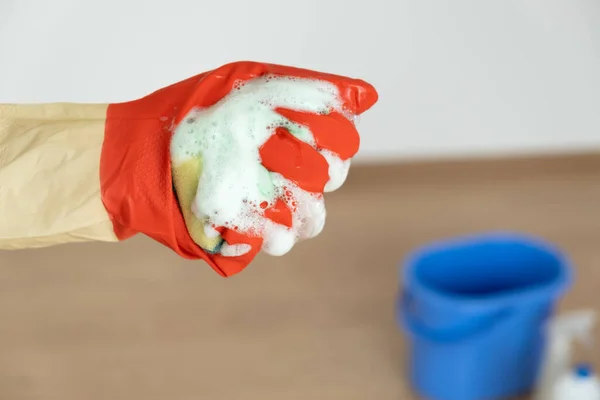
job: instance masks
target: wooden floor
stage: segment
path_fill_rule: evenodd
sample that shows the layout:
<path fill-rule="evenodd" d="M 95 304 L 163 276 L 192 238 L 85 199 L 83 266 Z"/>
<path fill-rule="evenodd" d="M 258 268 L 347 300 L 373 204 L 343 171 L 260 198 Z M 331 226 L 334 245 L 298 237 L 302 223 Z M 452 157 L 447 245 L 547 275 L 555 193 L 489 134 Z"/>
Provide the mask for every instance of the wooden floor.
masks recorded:
<path fill-rule="evenodd" d="M 320 238 L 300 245 L 284 258 L 261 257 L 241 275 L 228 280 L 220 278 L 201 262 L 183 261 L 159 245 L 141 236 L 120 244 L 85 244 L 32 251 L 0 252 L 0 399 L 113 400 L 338 400 L 411 400 L 402 369 L 406 344 L 394 321 L 394 300 L 398 284 L 398 263 L 408 251 L 428 241 L 490 230 L 515 230 L 542 236 L 568 250 L 577 270 L 577 284 L 563 301 L 562 309 L 595 307 L 600 312 L 600 155 L 554 159 L 520 160 L 355 168 L 346 186 L 328 198 L 328 224 Z M 594 361 L 600 364 L 598 350 Z"/>

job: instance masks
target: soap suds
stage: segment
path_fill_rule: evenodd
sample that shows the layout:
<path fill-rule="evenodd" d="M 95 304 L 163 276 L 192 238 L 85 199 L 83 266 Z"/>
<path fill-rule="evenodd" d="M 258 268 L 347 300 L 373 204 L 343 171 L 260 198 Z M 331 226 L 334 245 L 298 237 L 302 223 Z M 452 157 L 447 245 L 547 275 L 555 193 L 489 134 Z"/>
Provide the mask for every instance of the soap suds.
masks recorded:
<path fill-rule="evenodd" d="M 247 244 L 238 244 L 230 245 L 226 243 L 224 243 L 221 248 L 221 254 L 224 256 L 231 257 L 240 256 L 247 253 L 251 250 L 251 246 Z"/>
<path fill-rule="evenodd" d="M 342 160 L 334 153 L 328 150 L 320 150 L 321 155 L 326 159 L 329 165 L 329 180 L 325 186 L 324 191 L 327 192 L 331 192 L 337 190 L 345 181 L 347 177 L 351 163 L 350 159 L 346 160 Z"/>
<path fill-rule="evenodd" d="M 221 226 L 264 239 L 262 250 L 271 255 L 282 255 L 288 252 L 297 241 L 314 237 L 323 230 L 326 213 L 322 194 L 309 193 L 279 174 L 269 171 L 262 166 L 258 150 L 274 133 L 277 128 L 283 127 L 300 140 L 315 146 L 314 137 L 308 128 L 285 118 L 276 112 L 277 107 L 303 112 L 324 113 L 331 111 L 343 112 L 338 89 L 334 84 L 319 80 L 284 77 L 266 76 L 244 83 L 238 83 L 230 94 L 211 107 L 192 110 L 175 129 L 171 145 L 171 160 L 175 165 L 200 156 L 202 162 L 202 172 L 192 210 L 198 219 L 209 221 L 204 233 L 209 237 L 215 237 L 219 234 L 213 227 Z M 333 151 L 319 150 L 329 164 L 329 181 L 326 186 L 326 192 L 339 188 L 347 176 L 350 160 L 342 161 Z M 272 206 L 281 198 L 292 211 L 292 228 L 275 223 L 261 214 L 262 209 Z M 226 256 L 238 256 L 251 250 L 248 245 L 230 245 L 224 244 L 220 253 Z"/>

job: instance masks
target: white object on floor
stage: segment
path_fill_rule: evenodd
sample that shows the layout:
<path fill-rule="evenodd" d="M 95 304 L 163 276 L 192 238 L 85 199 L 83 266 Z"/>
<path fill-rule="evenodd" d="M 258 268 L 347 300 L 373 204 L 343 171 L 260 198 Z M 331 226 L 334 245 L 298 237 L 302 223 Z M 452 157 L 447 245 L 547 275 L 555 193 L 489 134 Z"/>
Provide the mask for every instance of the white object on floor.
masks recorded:
<path fill-rule="evenodd" d="M 559 378 L 554 384 L 550 400 L 600 400 L 600 382 L 591 367 L 585 363 L 577 366 L 567 373 Z"/>
<path fill-rule="evenodd" d="M 595 312 L 584 310 L 570 313 L 556 317 L 550 321 L 548 328 L 548 345 L 535 398 L 537 400 L 575 400 L 600 399 L 592 394 L 588 397 L 578 397 L 578 391 L 588 391 L 593 394 L 593 388 L 598 389 L 597 379 L 590 368 L 572 368 L 572 342 L 577 339 L 587 346 L 591 348 L 591 333 L 596 320 Z M 572 390 L 570 395 L 565 394 Z M 578 376 L 587 374 L 589 376 Z"/>

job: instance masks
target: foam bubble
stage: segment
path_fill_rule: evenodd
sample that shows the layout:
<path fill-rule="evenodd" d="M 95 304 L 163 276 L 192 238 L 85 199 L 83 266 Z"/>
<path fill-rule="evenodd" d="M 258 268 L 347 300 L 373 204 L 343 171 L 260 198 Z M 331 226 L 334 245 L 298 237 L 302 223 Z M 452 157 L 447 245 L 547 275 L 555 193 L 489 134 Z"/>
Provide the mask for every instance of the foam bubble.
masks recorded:
<path fill-rule="evenodd" d="M 338 155 L 328 150 L 320 150 L 321 156 L 322 154 L 329 164 L 329 180 L 326 184 L 324 190 L 326 192 L 331 192 L 336 190 L 343 185 L 347 177 L 351 163 L 350 159 L 346 160 L 342 160 Z"/>
<path fill-rule="evenodd" d="M 202 172 L 192 209 L 197 218 L 208 221 L 204 231 L 208 237 L 217 237 L 213 226 L 223 226 L 250 235 L 264 237 L 262 250 L 273 255 L 282 255 L 288 252 L 297 241 L 313 237 L 319 234 L 324 226 L 326 214 L 322 195 L 307 192 L 280 175 L 269 171 L 262 166 L 259 154 L 260 147 L 268 140 L 278 127 L 285 127 L 292 135 L 314 147 L 315 141 L 311 131 L 307 127 L 288 120 L 275 111 L 279 107 L 303 112 L 322 113 L 324 109 L 344 112 L 337 87 L 331 83 L 318 80 L 290 77 L 266 76 L 243 83 L 237 81 L 231 93 L 211 107 L 191 110 L 175 129 L 171 144 L 171 157 L 174 165 L 198 157 L 202 160 Z M 320 151 L 329 163 L 330 180 L 326 190 L 335 190 L 343 183 L 348 171 L 349 161 L 342 161 L 334 153 L 324 150 Z M 283 199 L 293 212 L 292 228 L 277 224 L 261 215 L 263 209 L 276 203 L 277 199 Z M 224 245 L 221 251 L 230 254 L 239 254 L 230 247 Z"/>
<path fill-rule="evenodd" d="M 210 224 L 205 224 L 203 228 L 204 230 L 204 232 L 207 238 L 215 238 L 220 236 L 220 233 Z"/>
<path fill-rule="evenodd" d="M 234 257 L 243 255 L 247 253 L 251 250 L 251 246 L 247 244 L 236 244 L 230 245 L 225 242 L 222 246 L 220 251 L 223 256 L 230 257 Z"/>

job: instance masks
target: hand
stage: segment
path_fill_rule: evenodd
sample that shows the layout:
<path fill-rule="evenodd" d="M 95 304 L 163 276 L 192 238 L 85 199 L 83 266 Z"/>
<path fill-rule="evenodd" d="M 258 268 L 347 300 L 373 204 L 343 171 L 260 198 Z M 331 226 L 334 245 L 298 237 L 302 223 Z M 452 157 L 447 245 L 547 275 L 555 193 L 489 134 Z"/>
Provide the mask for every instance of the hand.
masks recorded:
<path fill-rule="evenodd" d="M 372 86 L 361 81 L 292 68 L 254 63 L 233 63 L 220 68 L 203 76 L 196 89 L 202 96 L 191 103 L 191 107 L 176 126 L 171 144 L 171 153 L 174 181 L 179 197 L 188 230 L 196 243 L 217 257 L 225 257 L 220 263 L 247 264 L 260 249 L 271 255 L 286 254 L 297 241 L 314 237 L 320 233 L 325 223 L 323 192 L 337 190 L 346 178 L 351 158 L 358 150 L 359 138 L 353 122 L 354 117 L 372 106 L 378 98 Z"/>
<path fill-rule="evenodd" d="M 285 254 L 298 240 L 313 237 L 322 230 L 325 218 L 323 192 L 337 189 L 345 179 L 351 158 L 358 151 L 359 139 L 352 118 L 369 109 L 377 100 L 377 92 L 364 81 L 289 67 L 250 62 L 240 62 L 230 64 L 171 85 L 135 101 L 109 105 L 106 114 L 105 132 L 100 167 L 100 179 L 102 200 L 111 219 L 116 237 L 123 240 L 139 232 L 144 233 L 189 259 L 202 258 L 223 276 L 230 276 L 244 269 L 261 249 L 272 254 Z"/>

